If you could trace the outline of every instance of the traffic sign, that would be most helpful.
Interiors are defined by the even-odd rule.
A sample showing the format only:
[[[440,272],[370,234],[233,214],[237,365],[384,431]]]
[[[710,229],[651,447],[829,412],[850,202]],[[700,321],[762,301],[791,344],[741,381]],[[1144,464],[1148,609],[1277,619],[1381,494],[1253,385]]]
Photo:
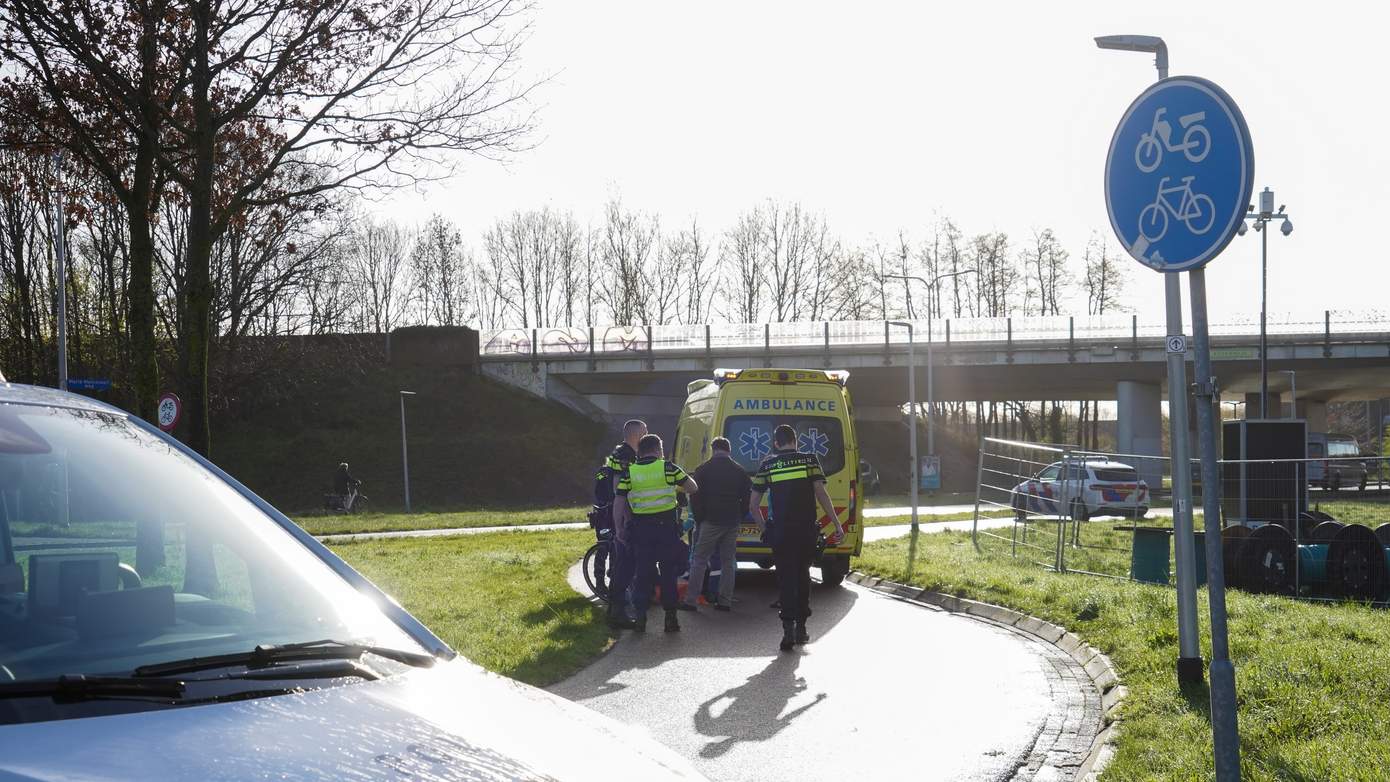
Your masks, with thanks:
[[[75,379],[69,378],[67,382],[70,390],[106,391],[112,387],[112,381],[109,379]]]
[[[1240,110],[1227,93],[1214,83],[1198,77],[1182,76],[1161,80],[1142,93],[1128,108],[1113,135],[1106,162],[1105,195],[1112,228],[1131,257],[1160,272],[1178,272],[1201,268],[1230,242],[1242,224],[1253,189],[1254,158],[1250,134]]]
[[[1171,335],[1167,337],[1167,353],[1174,354],[1185,354],[1187,347],[1187,340],[1185,335]]]
[[[181,415],[181,401],[177,395],[171,392],[166,392],[159,397],[157,408],[157,421],[159,428],[167,432],[172,431],[177,424]]]

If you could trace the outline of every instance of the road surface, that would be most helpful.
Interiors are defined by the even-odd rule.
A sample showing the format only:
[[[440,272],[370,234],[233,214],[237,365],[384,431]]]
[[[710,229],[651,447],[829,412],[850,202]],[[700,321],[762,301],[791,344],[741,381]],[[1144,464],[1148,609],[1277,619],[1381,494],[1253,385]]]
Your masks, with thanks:
[[[733,613],[682,613],[680,634],[661,633],[661,613],[654,609],[646,635],[625,632],[609,653],[551,690],[623,721],[645,727],[654,738],[693,760],[710,780],[1015,780],[1070,779],[1100,727],[1100,696],[1070,656],[1030,636],[982,621],[908,603],[851,584],[813,594],[812,643],[792,653],[779,653],[780,623],[768,603],[776,597],[774,573],[746,568],[739,570],[738,602]]]

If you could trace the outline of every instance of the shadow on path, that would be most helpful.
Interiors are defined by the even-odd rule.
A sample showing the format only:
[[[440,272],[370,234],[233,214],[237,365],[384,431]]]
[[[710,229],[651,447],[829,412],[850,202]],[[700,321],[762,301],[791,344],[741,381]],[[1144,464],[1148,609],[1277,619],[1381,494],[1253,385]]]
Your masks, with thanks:
[[[702,703],[694,716],[694,727],[704,736],[725,738],[707,743],[698,753],[705,758],[717,758],[728,752],[739,742],[760,742],[770,740],[800,716],[826,698],[826,692],[817,693],[812,701],[786,712],[793,698],[807,689],[805,679],[795,674],[802,655],[779,655],[762,671],[747,679],[745,683],[718,695]],[[715,716],[716,706],[727,701],[727,705]]]

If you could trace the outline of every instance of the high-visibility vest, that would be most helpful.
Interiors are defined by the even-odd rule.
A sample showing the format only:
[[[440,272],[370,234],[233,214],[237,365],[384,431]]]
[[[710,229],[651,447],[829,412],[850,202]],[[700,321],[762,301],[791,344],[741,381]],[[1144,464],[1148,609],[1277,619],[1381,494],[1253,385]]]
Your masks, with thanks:
[[[676,487],[667,480],[666,460],[656,459],[646,464],[634,462],[628,468],[630,485],[627,499],[633,513],[637,515],[651,515],[673,510],[677,507]]]

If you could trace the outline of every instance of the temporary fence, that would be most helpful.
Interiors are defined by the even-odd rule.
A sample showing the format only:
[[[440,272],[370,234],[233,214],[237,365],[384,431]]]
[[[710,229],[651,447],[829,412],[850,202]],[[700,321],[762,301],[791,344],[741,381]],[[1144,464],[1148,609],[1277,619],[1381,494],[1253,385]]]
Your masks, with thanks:
[[[1100,452],[1072,447],[990,438],[981,439],[972,541],[980,552],[1025,559],[1048,570],[1168,584],[1175,572],[1172,541],[1172,461],[1166,457]],[[1218,461],[1223,557],[1227,582],[1231,587],[1316,600],[1385,600],[1390,597],[1390,462],[1386,457],[1360,456],[1310,459],[1234,459]],[[1197,581],[1205,583],[1204,508],[1200,461],[1193,457],[1188,467],[1192,478]],[[1007,523],[986,520],[989,511],[1005,511],[1012,515]]]

